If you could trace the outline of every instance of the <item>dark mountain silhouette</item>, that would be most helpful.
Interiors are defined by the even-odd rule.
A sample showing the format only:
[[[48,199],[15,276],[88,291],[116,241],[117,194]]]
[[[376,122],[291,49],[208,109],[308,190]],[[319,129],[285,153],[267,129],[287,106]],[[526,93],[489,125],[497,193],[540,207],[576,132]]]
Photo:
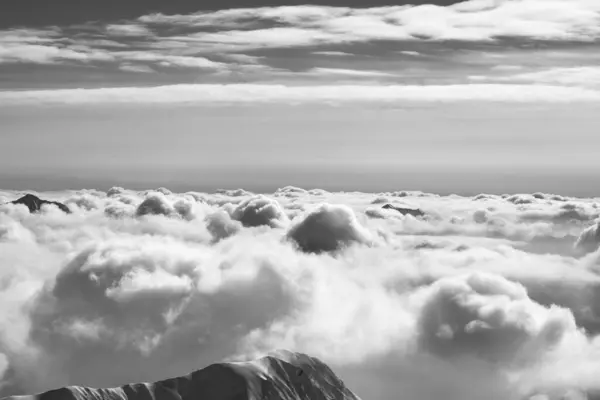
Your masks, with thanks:
[[[15,204],[21,204],[27,206],[31,213],[35,213],[40,211],[43,205],[55,205],[61,210],[66,213],[71,213],[70,209],[65,205],[59,202],[49,201],[41,199],[36,196],[32,194],[27,194],[22,197],[10,203]]]
[[[411,215],[415,217],[420,217],[425,216],[425,213],[421,210],[417,208],[410,208],[394,206],[394,205],[388,203],[381,207],[384,209],[393,210],[394,210],[401,213],[403,215]]]
[[[31,396],[12,396],[1,400],[201,400],[361,400],[352,393],[327,365],[317,359],[304,354],[279,351],[263,358],[247,362],[213,364],[205,368],[184,376],[151,383],[128,384],[117,388],[101,389],[74,386],[66,387]]]

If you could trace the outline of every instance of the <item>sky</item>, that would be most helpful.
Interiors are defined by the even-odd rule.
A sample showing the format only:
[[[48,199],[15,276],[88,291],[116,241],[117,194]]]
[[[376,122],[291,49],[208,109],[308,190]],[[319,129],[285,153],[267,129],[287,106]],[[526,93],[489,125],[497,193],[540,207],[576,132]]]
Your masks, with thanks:
[[[62,0],[48,8],[42,0],[3,1],[0,25],[0,187],[8,189],[60,190],[86,187],[106,190],[116,184],[138,189],[165,186],[178,190],[211,190],[221,187],[242,187],[257,191],[271,191],[288,184],[337,190],[383,191],[405,189],[468,194],[542,191],[585,196],[593,195],[594,171],[600,163],[594,153],[600,141],[596,133],[600,120],[596,111],[600,96],[600,3],[594,0],[484,0],[399,3],[340,1],[310,3],[239,1],[211,2],[108,1],[101,4]]]

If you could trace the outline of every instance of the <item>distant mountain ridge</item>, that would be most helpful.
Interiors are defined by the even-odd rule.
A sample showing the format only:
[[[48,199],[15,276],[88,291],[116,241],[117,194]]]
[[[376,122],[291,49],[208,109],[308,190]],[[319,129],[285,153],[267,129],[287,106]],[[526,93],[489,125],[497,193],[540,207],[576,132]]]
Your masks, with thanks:
[[[420,217],[425,216],[425,214],[421,209],[395,206],[391,204],[388,203],[381,207],[384,209],[390,210],[394,210],[402,214],[403,215],[411,215],[415,217]]]
[[[11,396],[0,400],[360,400],[360,398],[350,391],[328,366],[316,358],[304,354],[285,351],[279,351],[267,356],[253,361],[245,362],[217,363],[187,375],[151,383],[128,384],[117,388],[102,389],[74,386],[65,387],[35,395]]]
[[[40,211],[43,205],[54,205],[58,207],[62,211],[66,213],[71,213],[70,209],[64,204],[59,202],[44,200],[32,194],[27,194],[22,197],[9,203],[11,204],[18,204],[25,205],[29,209],[30,213],[35,213]]]

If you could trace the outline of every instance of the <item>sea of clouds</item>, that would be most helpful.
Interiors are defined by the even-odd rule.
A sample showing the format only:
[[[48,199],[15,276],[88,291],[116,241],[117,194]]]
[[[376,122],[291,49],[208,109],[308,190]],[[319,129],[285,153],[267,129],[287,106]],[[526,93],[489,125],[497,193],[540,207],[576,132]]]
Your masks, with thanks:
[[[352,192],[338,193],[287,187],[270,194],[254,194],[241,189],[210,193],[173,193],[165,188],[139,192],[116,187],[108,191],[86,190],[37,194],[43,199],[63,201],[73,212],[67,215],[52,205],[33,215],[24,205],[0,205],[0,396],[37,392],[65,385],[114,386],[130,382],[149,381],[181,375],[221,360],[243,360],[280,348],[308,353],[327,362],[363,400],[590,399],[600,393],[600,244],[600,199],[581,199],[541,193],[512,195],[442,196],[417,192],[364,193]],[[416,217],[381,207],[386,203],[401,207],[419,207],[426,216]],[[0,204],[19,198],[23,192],[0,191]]]

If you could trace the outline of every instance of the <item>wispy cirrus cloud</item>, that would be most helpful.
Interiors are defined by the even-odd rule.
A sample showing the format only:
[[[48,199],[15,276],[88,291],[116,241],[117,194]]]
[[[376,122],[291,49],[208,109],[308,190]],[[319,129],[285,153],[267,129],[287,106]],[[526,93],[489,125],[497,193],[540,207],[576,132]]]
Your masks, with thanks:
[[[152,36],[152,31],[147,27],[143,25],[137,24],[110,24],[105,27],[106,32],[109,36],[122,37],[145,37]]]
[[[121,70],[126,72],[141,73],[151,73],[155,72],[153,69],[148,66],[142,65],[122,64],[121,64],[119,68]]]
[[[90,49],[86,50],[69,48],[45,45],[31,44],[27,44],[13,45],[9,44],[0,47],[0,59],[4,63],[21,63],[44,64],[50,64],[68,61],[76,61],[84,63],[92,61],[110,61],[114,60],[114,56],[107,52]]]
[[[147,51],[123,51],[116,54],[116,57],[121,60],[129,62],[144,62],[155,63],[163,67],[176,67],[199,68],[215,69],[223,66],[223,63],[215,62],[203,57],[194,57],[163,54]]]
[[[338,68],[315,68],[308,72],[310,72],[319,75],[330,75],[362,77],[393,77],[398,76],[392,73],[383,72],[379,71],[359,70],[348,69]]]
[[[71,68],[91,66],[100,71],[128,71],[150,76],[149,72],[178,76],[177,81],[195,82],[195,77],[180,75],[194,69],[209,83],[226,83],[232,75],[249,82],[279,81],[284,77],[293,81],[313,78],[320,84],[327,75],[335,82],[343,74],[347,80],[363,80],[368,76],[386,83],[392,75],[402,77],[398,84],[460,84],[468,82],[470,75],[505,84],[502,79],[509,71],[498,68],[499,63],[521,67],[521,74],[537,73],[543,69],[582,67],[594,67],[591,61],[581,57],[600,45],[600,3],[594,0],[540,0],[504,1],[470,0],[447,6],[429,4],[363,8],[320,6],[293,6],[242,8],[170,15],[155,13],[133,19],[36,29],[19,28],[0,32],[0,68],[15,70],[17,64],[57,65],[68,64]],[[520,77],[518,83],[565,85],[565,79],[527,79]],[[562,60],[551,56],[552,50],[573,56]],[[83,82],[86,74],[80,73]]]
[[[141,17],[138,21],[156,26],[169,25],[176,27],[197,28],[209,27],[222,29],[218,34],[226,33],[229,41],[251,45],[266,45],[265,40],[271,38],[266,32],[277,32],[286,34],[268,43],[272,46],[295,45],[305,42],[307,34],[316,34],[310,43],[342,43],[350,41],[393,40],[445,40],[486,41],[510,37],[540,40],[559,40],[592,41],[600,38],[600,6],[596,2],[588,0],[578,0],[570,2],[551,0],[502,1],[494,3],[483,0],[471,0],[446,7],[429,4],[416,6],[396,6],[360,9],[341,7],[297,6],[272,7],[249,9],[237,9],[188,15],[167,15],[157,14]],[[208,41],[220,36],[208,35]]]

